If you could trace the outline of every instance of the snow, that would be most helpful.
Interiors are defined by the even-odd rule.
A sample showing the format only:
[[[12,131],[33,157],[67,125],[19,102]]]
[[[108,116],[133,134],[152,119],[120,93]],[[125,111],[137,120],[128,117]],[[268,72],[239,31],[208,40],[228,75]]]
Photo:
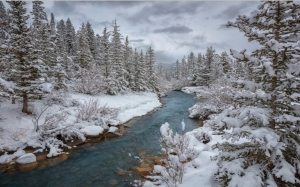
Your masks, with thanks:
[[[79,130],[82,132],[87,136],[98,136],[98,135],[103,133],[104,129],[100,126],[87,126],[82,129]]]
[[[116,127],[112,127],[114,126],[110,127],[108,132],[113,132],[111,133],[117,132],[120,130]]]
[[[16,161],[17,163],[24,164],[35,162],[36,162],[36,156],[32,153],[29,153],[25,154],[19,157]]]
[[[104,106],[105,105],[111,108],[116,108],[120,109],[119,113],[116,119],[119,123],[120,124],[122,124],[135,117],[137,117],[142,116],[155,109],[156,108],[161,106],[161,104],[158,97],[155,93],[151,93],[146,92],[142,93],[130,93],[123,95],[109,96],[111,95],[89,96],[82,94],[71,94],[71,98],[79,100],[82,103],[90,98],[98,99],[100,104]]]
[[[102,95],[92,96],[81,94],[62,94],[60,97],[54,94],[53,99],[49,97],[53,103],[41,116],[38,120],[39,132],[36,132],[35,126],[33,122],[33,115],[28,115],[21,112],[21,108],[17,99],[17,104],[11,104],[11,100],[6,100],[1,103],[0,112],[0,151],[18,151],[13,154],[4,153],[0,158],[0,163],[4,163],[9,162],[13,159],[20,156],[25,153],[21,151],[28,146],[36,148],[46,149],[50,150],[47,157],[56,156],[63,153],[63,142],[56,139],[55,138],[57,134],[63,135],[65,139],[70,140],[75,136],[84,141],[86,136],[94,136],[104,132],[104,130],[108,130],[110,132],[117,132],[118,130],[117,126],[124,123],[133,118],[144,115],[161,106],[160,100],[156,94],[145,92],[139,92],[113,96],[107,95]],[[79,120],[78,117],[78,111],[83,104],[91,99],[95,99],[99,101],[99,107],[105,106],[104,110],[114,108],[118,109],[117,115],[105,114],[105,118],[104,121],[91,119],[87,121]],[[39,114],[45,106],[45,100],[39,100],[29,104],[29,108],[33,109],[33,113]],[[51,88],[51,84],[44,84],[44,91]],[[46,126],[47,119],[50,119],[49,123],[49,127]],[[43,140],[40,139],[40,134],[43,133]],[[114,126],[108,127],[109,124]]]

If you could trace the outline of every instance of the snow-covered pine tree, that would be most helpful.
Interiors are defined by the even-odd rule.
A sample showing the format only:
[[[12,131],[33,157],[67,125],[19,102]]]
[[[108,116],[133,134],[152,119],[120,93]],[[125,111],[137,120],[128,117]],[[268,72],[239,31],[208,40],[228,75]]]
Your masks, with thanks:
[[[75,35],[75,30],[70,19],[68,18],[66,22],[65,30],[64,34],[64,38],[65,46],[66,50],[69,55],[74,55],[76,52],[76,47],[75,40],[76,42]]]
[[[211,75],[211,83],[212,83],[216,80],[222,77],[223,77],[224,73],[223,75],[223,68],[221,60],[221,58],[218,54],[214,54],[213,63],[211,65],[211,70],[212,68]]]
[[[134,81],[133,76],[133,69],[132,54],[133,56],[132,52],[132,48],[129,44],[128,35],[125,40],[124,51],[124,67],[126,71],[125,70],[126,75],[125,73],[125,79],[128,83],[128,87],[131,88],[132,88],[133,82]]]
[[[31,14],[33,15],[32,29],[35,37],[37,37],[38,40],[39,38],[39,33],[42,29],[43,25],[48,23],[48,21],[46,13],[44,11],[44,7],[41,5],[45,4],[41,1],[33,1],[32,4],[32,10]]]
[[[56,33],[55,20],[54,15],[55,14],[51,13],[50,25],[51,35],[55,35]]]
[[[87,38],[86,36],[88,44],[90,48],[90,50],[92,54],[94,59],[96,58],[96,47],[95,34],[93,29],[92,28],[91,24],[88,22],[87,21],[86,28],[86,32]]]
[[[195,70],[195,79],[194,84],[198,86],[201,85],[201,80],[200,82],[201,78],[201,69],[203,62],[203,58],[201,53],[198,53],[198,56],[196,61]]]
[[[77,48],[78,48],[75,61],[81,68],[85,68],[88,69],[94,62],[93,56],[91,52],[90,51],[90,47],[89,47],[87,38],[86,33],[86,29],[83,23],[82,26],[80,30],[78,32],[78,44]]]
[[[231,70],[230,58],[229,57],[227,53],[225,52],[227,51],[221,53],[221,63],[223,67],[223,73],[227,75],[230,74]]]
[[[101,36],[97,33],[95,36],[95,58],[94,60],[97,65],[100,65],[100,60],[101,54],[100,55],[101,40]]]
[[[107,28],[105,27],[103,31],[100,43],[100,65],[104,67],[104,75],[106,79],[110,76],[111,69],[110,52],[110,42],[109,40],[110,34],[111,33],[107,32]]]
[[[0,41],[8,38],[8,34],[9,30],[8,32],[9,24],[9,17],[2,1],[0,1]]]
[[[23,98],[23,103],[22,112],[26,113],[30,113],[28,106],[29,98],[37,98],[38,94],[40,93],[38,88],[39,84],[40,71],[42,63],[35,63],[32,59],[32,48],[31,39],[29,35],[30,31],[27,25],[27,21],[29,17],[26,13],[26,8],[24,8],[27,2],[21,1],[8,1],[7,3],[9,4],[11,9],[10,14],[11,19],[10,28],[11,32],[10,43],[10,49],[11,57],[10,61],[13,65],[10,73],[12,74],[13,79],[16,83],[15,92]]]
[[[212,46],[211,46],[207,48],[205,55],[206,59],[205,64],[206,73],[208,77],[207,82],[207,86],[209,86],[212,82],[214,78],[212,73],[213,69],[212,70],[213,66],[212,66],[214,62],[215,50]],[[205,74],[204,76],[206,76]]]
[[[123,59],[124,51],[124,47],[121,42],[123,38],[119,31],[119,27],[116,22],[116,19],[113,26],[114,30],[112,31],[111,46],[110,50],[111,70],[110,80],[108,83],[108,93],[114,95],[121,92],[125,91],[128,87],[128,83],[125,79],[124,75],[126,74]]]
[[[56,29],[57,27],[57,32],[63,40],[64,44],[65,42],[65,23],[63,19],[61,19],[57,24]]]
[[[175,66],[175,78],[176,80],[180,80],[181,76],[180,78],[180,74],[181,66],[180,68],[180,63],[177,59]]]
[[[142,80],[144,80],[143,76],[143,72],[144,68],[143,64],[140,64],[143,60],[143,56],[142,58],[138,53],[136,49],[135,49],[133,58],[134,68],[134,86],[133,90],[136,91],[143,91],[144,87],[146,83]],[[141,53],[142,55],[142,50]]]
[[[193,79],[196,72],[195,70],[196,58],[193,52],[192,52],[188,55],[187,59],[188,73],[188,77],[189,75],[190,79]]]
[[[187,80],[188,74],[188,69],[186,61],[186,57],[185,56],[182,58],[181,65],[181,77],[183,80]]]
[[[150,47],[152,46],[150,46],[147,52],[147,63],[146,61],[147,65],[146,70],[148,73],[148,87],[149,87],[151,91],[156,92],[158,92],[158,88],[157,77],[154,70],[155,58],[155,56],[153,48]]]
[[[300,96],[300,84],[298,80],[300,73],[299,48],[299,18],[300,7],[291,1],[264,1],[258,6],[258,10],[253,11],[249,17],[244,15],[238,17],[234,23],[229,22],[227,26],[237,28],[244,33],[248,37],[249,41],[256,41],[260,44],[261,48],[253,52],[251,56],[245,54],[245,50],[240,53],[232,50],[231,52],[234,58],[247,63],[253,70],[255,80],[239,81],[246,88],[255,90],[260,87],[261,91],[257,91],[252,94],[240,94],[235,96],[236,100],[241,104],[240,108],[232,110],[225,110],[216,118],[214,127],[219,130],[227,130],[224,136],[226,139],[230,139],[234,142],[242,138],[247,138],[249,141],[234,144],[227,142],[215,145],[215,148],[219,148],[220,153],[215,159],[218,163],[219,168],[214,178],[223,186],[242,187],[249,186],[253,187],[270,186],[283,186],[288,187],[299,186],[300,182],[300,106],[298,105]],[[243,105],[246,101],[248,105]]]

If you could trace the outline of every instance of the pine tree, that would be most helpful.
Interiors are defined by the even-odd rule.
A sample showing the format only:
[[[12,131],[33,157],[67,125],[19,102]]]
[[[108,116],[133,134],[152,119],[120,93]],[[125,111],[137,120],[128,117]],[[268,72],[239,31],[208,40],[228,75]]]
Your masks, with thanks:
[[[0,43],[1,41],[2,40],[7,39],[9,34],[8,27],[9,29],[9,17],[4,6],[3,2],[1,0],[0,2]]]
[[[51,17],[50,24],[51,35],[55,35],[56,34],[55,21],[54,15],[55,14],[51,13]]]
[[[180,80],[180,74],[181,66],[180,68],[180,63],[177,59],[175,66],[175,76],[176,80]]]
[[[212,65],[214,61],[215,51],[216,50],[211,47],[213,46],[211,46],[207,48],[205,56],[206,61],[205,66],[206,66],[205,69],[206,71],[204,76],[208,77],[204,79],[207,79],[207,86],[209,86],[212,82],[214,79],[212,72],[213,71],[213,67]]]
[[[126,73],[125,78],[129,85],[127,85],[131,88],[132,88],[133,80],[133,72],[132,55],[132,49],[130,45],[129,47],[129,43],[128,38],[127,36],[125,40],[124,51],[124,66],[126,71],[125,71]]]
[[[111,67],[110,64],[110,44],[109,39],[110,35],[108,31],[107,33],[107,28],[105,27],[102,34],[103,34],[101,38],[100,49],[100,65],[104,66],[104,75],[106,79],[110,76]]]
[[[230,74],[231,70],[230,59],[227,53],[225,52],[227,51],[221,53],[221,62],[223,69],[223,73],[226,74]]]
[[[65,23],[63,19],[62,19],[57,23],[57,27],[55,28],[57,28],[57,32],[63,40],[64,44],[65,42],[64,43],[65,39]]]
[[[150,46],[147,52],[147,67],[146,71],[148,71],[148,85],[151,91],[158,92],[158,88],[157,77],[154,71],[155,56],[154,51],[151,47],[152,46]]]
[[[195,77],[195,85],[199,86],[200,84],[201,86],[201,69],[203,62],[203,58],[201,54],[202,53],[198,53],[198,56],[196,61],[195,70],[195,74],[196,72]]]
[[[31,14],[33,15],[33,20],[32,27],[34,34],[39,34],[38,32],[40,31],[44,24],[47,24],[48,22],[47,16],[45,12],[44,11],[44,7],[41,5],[45,4],[41,1],[33,1],[32,4],[32,10]]]
[[[36,98],[37,94],[39,94],[38,83],[39,85],[38,79],[40,76],[39,71],[42,64],[34,63],[31,57],[32,53],[32,46],[30,36],[30,31],[27,25],[27,21],[30,15],[26,15],[26,8],[24,8],[27,2],[21,1],[8,1],[7,3],[9,4],[11,9],[10,14],[11,20],[10,27],[11,31],[10,46],[10,52],[12,53],[11,60],[12,65],[13,69],[11,73],[13,73],[14,79],[16,83],[16,87],[15,92],[23,98],[23,103],[22,112],[26,113],[30,113],[28,106],[29,98]],[[34,95],[36,97],[30,97]]]
[[[83,24],[78,34],[78,48],[75,62],[80,65],[81,68],[86,68],[88,69],[94,62],[94,60],[91,51],[90,53],[90,48],[88,44],[88,41],[86,35],[86,29]]]
[[[86,28],[87,40],[89,47],[94,59],[96,58],[96,48],[95,37],[94,30],[92,28],[91,24],[88,22],[87,21]]]
[[[187,80],[188,74],[188,69],[185,56],[182,58],[181,67],[181,75],[182,79]]]
[[[119,32],[119,26],[117,26],[116,19],[113,28],[114,26],[114,29],[112,33],[111,46],[110,50],[111,70],[111,79],[109,83],[108,82],[109,93],[114,95],[121,92],[125,91],[128,86],[128,82],[126,81],[124,76],[126,71],[124,67],[123,59],[124,49],[122,44],[121,41],[123,39],[120,33]]]
[[[64,38],[65,46],[66,50],[69,55],[74,55],[76,51],[75,42],[75,30],[70,19],[68,18],[66,22],[65,30],[64,34]]]
[[[300,74],[300,67],[298,51],[299,19],[299,6],[290,1],[266,1],[261,3],[256,11],[252,12],[251,16],[239,16],[234,23],[229,22],[227,26],[236,28],[245,33],[249,40],[259,42],[261,48],[253,52],[251,56],[248,55],[243,51],[239,53],[231,49],[232,56],[239,61],[244,62],[251,68],[255,79],[251,80],[239,81],[244,87],[251,90],[259,88],[263,91],[252,94],[241,94],[235,96],[236,101],[242,107],[231,110],[226,110],[216,118],[214,127],[219,130],[232,129],[225,133],[224,137],[235,141],[241,138],[246,138],[250,141],[237,144],[226,143],[218,144],[214,147],[219,149],[220,155],[214,158],[218,161],[219,168],[214,178],[223,186],[231,186],[242,187],[245,183],[246,178],[252,187],[265,186],[299,186],[300,180],[300,140],[299,136],[300,130],[300,106],[293,103],[299,102],[300,84],[297,80]]]

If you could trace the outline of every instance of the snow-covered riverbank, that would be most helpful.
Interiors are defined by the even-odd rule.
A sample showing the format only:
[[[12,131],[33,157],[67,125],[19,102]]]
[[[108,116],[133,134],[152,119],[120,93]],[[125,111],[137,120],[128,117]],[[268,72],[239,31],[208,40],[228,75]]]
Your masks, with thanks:
[[[0,163],[5,163],[9,162],[13,159],[25,154],[24,148],[29,146],[49,151],[48,157],[55,156],[62,152],[59,145],[51,142],[48,137],[43,140],[41,134],[41,128],[45,136],[52,133],[52,138],[57,135],[64,136],[63,138],[70,140],[75,134],[79,137],[90,136],[98,135],[105,130],[112,132],[119,130],[115,127],[133,118],[144,115],[156,108],[161,106],[158,96],[153,93],[148,93],[131,93],[123,95],[111,96],[105,95],[93,96],[89,96],[82,94],[71,94],[61,97],[54,102],[50,99],[53,103],[41,115],[41,111],[47,107],[44,101],[38,101],[32,104],[36,114],[36,119],[40,113],[41,117],[37,120],[34,119],[34,115],[28,115],[21,113],[19,104],[12,104],[8,101],[1,103],[0,112],[0,152],[17,151],[13,154],[4,153],[0,158]],[[90,116],[86,112],[80,116],[79,113],[84,109],[88,111],[88,105],[91,109],[93,103],[97,103],[100,114],[93,114]],[[43,127],[46,124],[50,125],[48,129]],[[35,128],[38,121],[38,132]],[[50,123],[52,119],[54,123]],[[48,145],[52,143],[54,145]],[[63,120],[58,120],[63,118]]]

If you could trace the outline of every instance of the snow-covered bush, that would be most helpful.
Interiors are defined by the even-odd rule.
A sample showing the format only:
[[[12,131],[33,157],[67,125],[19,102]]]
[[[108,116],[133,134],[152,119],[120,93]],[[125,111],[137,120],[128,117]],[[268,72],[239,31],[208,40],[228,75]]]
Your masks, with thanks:
[[[161,139],[160,139],[163,152],[165,153],[165,158],[162,160],[165,166],[158,166],[158,165],[154,167],[154,174],[159,176],[148,176],[149,179],[155,180],[155,184],[165,183],[169,187],[176,187],[177,185],[182,183],[183,174],[184,172],[184,164],[194,158],[194,152],[193,148],[190,144],[190,139],[188,135],[181,135],[176,133],[173,137],[173,131],[169,127],[170,124],[166,123],[161,126],[160,131],[161,135]]]
[[[110,108],[105,105],[101,105],[98,99],[89,99],[82,104],[78,106],[77,118],[77,122],[82,121],[87,121],[89,122],[96,121],[98,124],[95,125],[99,125],[99,124],[105,127],[107,125],[111,123],[118,123],[113,120],[117,117],[117,116],[119,112],[119,109],[115,108]]]
[[[100,93],[104,88],[104,80],[100,72],[100,69],[95,65],[88,69],[84,68],[82,68],[80,69],[73,83],[73,88],[76,92],[91,95],[95,95]]]
[[[202,131],[200,130],[202,129],[197,129],[191,132],[193,133],[193,134],[196,139],[200,142],[205,144],[211,141],[212,138],[211,135],[208,134]]]
[[[238,89],[231,86],[232,82],[232,80],[224,78],[223,79],[219,79],[209,86],[209,88],[203,87],[204,90],[196,96],[199,98],[200,102],[196,103],[193,107],[189,108],[189,117],[192,118],[206,119],[209,115],[216,113],[219,113],[225,109],[232,107],[234,105],[233,98],[234,94],[238,91]]]

